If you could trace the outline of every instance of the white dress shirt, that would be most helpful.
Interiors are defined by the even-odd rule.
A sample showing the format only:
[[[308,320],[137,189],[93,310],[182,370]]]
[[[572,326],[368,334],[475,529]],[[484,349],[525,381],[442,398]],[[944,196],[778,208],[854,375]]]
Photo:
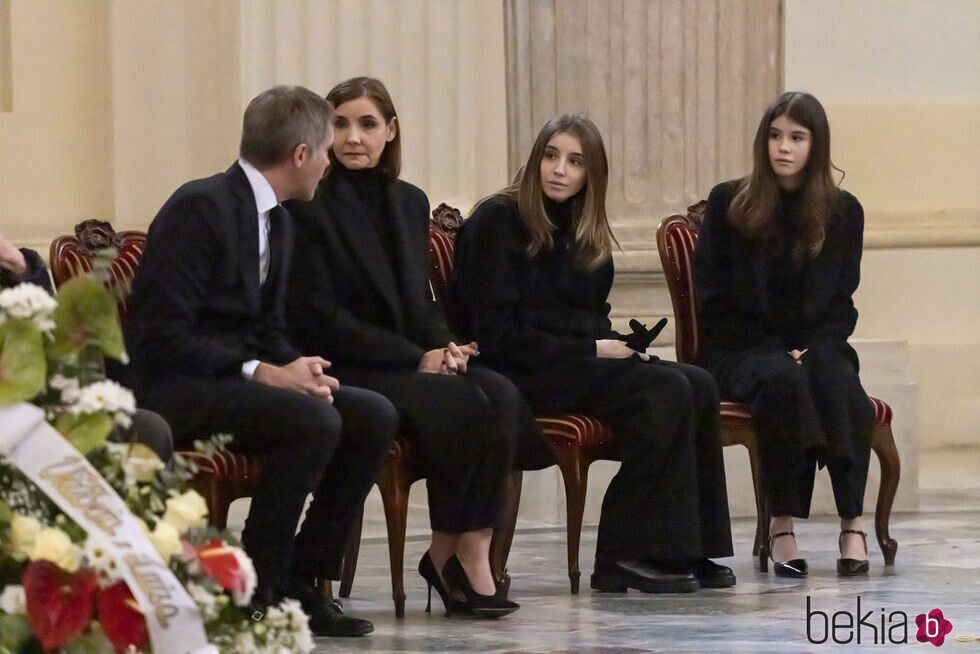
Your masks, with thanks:
[[[274,191],[271,185],[261,172],[246,160],[239,158],[238,163],[243,170],[251,186],[255,200],[258,218],[258,228],[259,240],[258,244],[259,256],[259,272],[260,284],[264,284],[269,272],[270,256],[269,248],[270,210],[279,204]],[[260,362],[256,359],[242,363],[242,376],[247,379],[252,379],[254,373]]]

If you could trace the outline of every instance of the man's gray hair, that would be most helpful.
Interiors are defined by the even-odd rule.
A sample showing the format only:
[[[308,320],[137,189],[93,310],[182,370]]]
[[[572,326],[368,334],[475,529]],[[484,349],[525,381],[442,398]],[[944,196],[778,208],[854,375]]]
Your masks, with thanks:
[[[244,113],[239,156],[258,167],[272,166],[290,157],[297,145],[305,144],[311,149],[320,146],[330,129],[335,113],[332,104],[303,86],[277,86],[263,92],[251,100]]]

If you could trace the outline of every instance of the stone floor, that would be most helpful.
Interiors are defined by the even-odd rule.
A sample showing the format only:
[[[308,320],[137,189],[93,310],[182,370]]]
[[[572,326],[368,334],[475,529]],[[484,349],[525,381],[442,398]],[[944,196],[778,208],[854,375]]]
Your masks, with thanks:
[[[689,595],[597,594],[587,588],[595,539],[595,528],[585,527],[582,548],[583,574],[581,595],[569,594],[563,530],[522,530],[516,535],[509,565],[513,579],[511,597],[523,604],[521,610],[499,621],[480,621],[425,613],[425,585],[413,568],[427,545],[423,539],[411,538],[406,551],[406,618],[396,621],[391,601],[386,541],[378,536],[364,539],[352,597],[344,601],[348,613],[373,620],[377,631],[363,639],[319,639],[317,652],[371,651],[376,652],[783,652],[858,651],[882,649],[887,629],[893,641],[907,638],[911,651],[932,651],[932,645],[917,643],[915,617],[938,607],[954,627],[944,643],[953,652],[980,652],[980,641],[956,642],[955,637],[980,635],[980,489],[924,490],[919,512],[893,515],[891,533],[899,543],[896,567],[886,570],[876,544],[872,550],[872,574],[865,580],[840,580],[835,573],[837,523],[827,516],[800,523],[796,532],[811,565],[811,576],[804,580],[781,579],[761,572],[750,556],[754,524],[750,519],[735,520],[736,557],[722,561],[735,569],[739,584],[729,590],[703,590]],[[855,613],[859,596],[866,626],[860,629],[861,644],[812,643],[808,640],[806,604],[809,597],[813,611]],[[826,637],[825,619],[814,613],[809,637],[818,641]],[[853,628],[835,632],[839,640],[857,636]],[[898,610],[907,614],[908,632],[900,626]]]

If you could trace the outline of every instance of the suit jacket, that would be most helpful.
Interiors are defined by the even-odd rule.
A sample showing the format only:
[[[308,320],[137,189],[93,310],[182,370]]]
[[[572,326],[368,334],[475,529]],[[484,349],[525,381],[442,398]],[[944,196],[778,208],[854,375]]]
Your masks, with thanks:
[[[336,173],[321,184],[313,201],[287,203],[296,220],[297,244],[287,305],[290,337],[304,351],[325,357],[340,367],[416,368],[425,351],[442,347],[455,338],[448,328],[442,311],[432,298],[427,276],[429,204],[425,194],[417,187],[397,179],[386,186],[386,218],[395,252],[386,252],[352,185]]]
[[[709,196],[694,259],[696,288],[705,345],[701,356],[709,368],[714,368],[729,355],[750,350],[790,350],[775,327],[778,321],[770,306],[768,257],[765,244],[747,239],[728,224],[727,212],[737,184],[733,181],[717,185]],[[840,351],[858,368],[857,355],[846,342],[855,326],[858,315],[852,297],[859,284],[864,222],[863,210],[857,199],[846,191],[841,191],[835,210],[827,225],[823,248],[816,257],[806,259],[803,265],[802,315],[794,329],[798,336],[800,348],[830,348]]]
[[[239,376],[243,362],[255,359],[277,364],[287,363],[300,355],[286,340],[283,303],[294,240],[293,226],[287,214],[272,222],[270,271],[264,286],[259,282],[258,219],[254,195],[245,173],[237,163],[223,173],[182,185],[166,202],[150,225],[145,253],[135,276],[124,332],[136,375],[174,373],[195,377],[214,378]]]

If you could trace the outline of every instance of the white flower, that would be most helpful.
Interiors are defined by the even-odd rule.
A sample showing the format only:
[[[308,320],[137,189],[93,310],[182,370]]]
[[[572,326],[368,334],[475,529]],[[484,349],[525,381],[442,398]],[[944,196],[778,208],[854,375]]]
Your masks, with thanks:
[[[234,652],[258,652],[258,647],[251,631],[242,631],[235,634],[234,645]]]
[[[298,601],[291,599],[287,599],[275,607],[270,607],[263,620],[252,628],[258,627],[264,623],[268,630],[268,634],[266,642],[268,652],[297,652],[302,653],[311,652],[315,646],[308,624],[308,618]]]
[[[209,591],[203,586],[192,581],[189,581],[186,587],[188,593],[198,606],[201,611],[202,617],[206,622],[218,616],[218,609],[215,595]],[[252,651],[240,649],[236,651]]]
[[[248,605],[254,593],[257,583],[257,575],[252,561],[240,547],[231,548],[239,566],[241,573],[244,578],[244,589],[232,589],[232,598],[235,605],[239,607],[244,607]]]
[[[0,324],[7,316],[15,318],[33,321],[40,331],[48,333],[52,332],[55,326],[52,316],[57,304],[56,300],[49,295],[42,287],[29,283],[23,283],[12,288],[0,291]]]
[[[12,584],[5,587],[0,597],[0,611],[9,614],[26,614],[26,598],[24,588],[19,585]]]
[[[28,557],[33,561],[40,560],[47,560],[56,564],[64,570],[70,573],[77,571],[81,562],[81,553],[78,547],[73,544],[69,536],[61,530],[56,528],[44,528],[38,535]]]
[[[193,527],[205,527],[208,513],[207,504],[203,497],[193,490],[189,490],[180,495],[166,500],[166,510],[162,520],[172,525],[182,535],[189,529]]]
[[[49,379],[48,384],[50,388],[60,391],[60,399],[63,404],[71,404],[78,400],[80,383],[78,378],[71,378],[65,377],[59,374],[55,374]]]
[[[11,555],[17,560],[21,561],[27,558],[30,552],[33,548],[37,537],[41,530],[41,525],[37,519],[32,516],[25,516],[17,513],[12,519],[9,530],[9,538],[11,542]]]
[[[136,412],[136,403],[132,392],[112,380],[105,380],[90,384],[80,389],[76,400],[68,409],[75,415],[95,414],[104,411],[112,415],[116,423],[125,428],[131,426],[131,416]]]
[[[99,539],[89,536],[84,543],[83,553],[87,566],[95,570],[99,580],[100,587],[105,588],[121,580],[123,577],[115,561],[106,548]]]

